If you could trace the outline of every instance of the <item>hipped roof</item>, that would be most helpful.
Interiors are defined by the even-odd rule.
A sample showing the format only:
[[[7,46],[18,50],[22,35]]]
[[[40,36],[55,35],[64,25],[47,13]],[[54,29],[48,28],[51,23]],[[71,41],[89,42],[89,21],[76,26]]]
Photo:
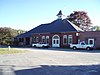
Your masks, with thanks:
[[[67,32],[77,32],[84,31],[69,21],[65,19],[61,20],[63,19],[56,19],[58,20],[54,20],[53,22],[46,24],[42,24],[25,33],[17,36],[18,37],[30,37],[33,35],[31,34],[38,33],[40,34],[41,33],[54,33]]]

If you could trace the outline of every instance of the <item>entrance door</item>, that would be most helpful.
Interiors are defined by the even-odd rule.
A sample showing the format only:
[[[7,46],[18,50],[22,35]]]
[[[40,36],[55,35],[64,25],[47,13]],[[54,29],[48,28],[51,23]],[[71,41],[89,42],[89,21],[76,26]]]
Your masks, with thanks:
[[[54,35],[52,38],[52,47],[60,47],[60,37],[58,35]]]
[[[26,37],[26,45],[30,45],[30,37]]]
[[[88,44],[93,45],[94,45],[94,39],[88,39]]]

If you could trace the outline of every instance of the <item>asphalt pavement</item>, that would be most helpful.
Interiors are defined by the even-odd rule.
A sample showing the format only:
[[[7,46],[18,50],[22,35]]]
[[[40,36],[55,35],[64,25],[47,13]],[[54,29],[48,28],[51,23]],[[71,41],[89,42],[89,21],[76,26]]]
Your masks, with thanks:
[[[4,54],[0,55],[0,75],[100,75],[100,51],[98,50],[89,51],[83,50],[74,50],[58,48],[41,49],[33,48],[19,48],[17,49],[23,50],[27,50],[29,51],[25,53],[13,54]]]

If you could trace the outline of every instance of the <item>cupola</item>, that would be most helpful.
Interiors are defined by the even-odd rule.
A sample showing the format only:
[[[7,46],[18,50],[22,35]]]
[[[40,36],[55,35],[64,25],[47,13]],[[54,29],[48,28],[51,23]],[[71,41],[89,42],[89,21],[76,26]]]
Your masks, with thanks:
[[[58,19],[62,19],[62,15],[63,16],[61,9],[58,14],[55,16],[58,16]]]

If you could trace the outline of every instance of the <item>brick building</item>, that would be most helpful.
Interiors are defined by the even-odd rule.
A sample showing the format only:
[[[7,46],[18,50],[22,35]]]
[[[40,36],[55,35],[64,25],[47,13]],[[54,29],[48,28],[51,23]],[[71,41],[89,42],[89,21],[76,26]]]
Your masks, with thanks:
[[[84,31],[80,29],[80,28],[73,24],[69,21],[66,19],[62,19],[63,14],[62,13],[60,10],[59,13],[56,15],[58,16],[57,20],[54,20],[53,22],[45,24],[42,24],[25,33],[17,36],[17,38],[19,41],[21,45],[29,45],[29,46],[33,43],[43,42],[47,43],[52,47],[69,47],[70,44],[74,43],[78,43],[78,34],[79,32],[83,32]]]
[[[86,31],[88,32],[83,32],[79,33],[79,38],[80,40],[78,41],[84,41],[88,44],[93,44],[95,49],[100,49],[100,31]]]

